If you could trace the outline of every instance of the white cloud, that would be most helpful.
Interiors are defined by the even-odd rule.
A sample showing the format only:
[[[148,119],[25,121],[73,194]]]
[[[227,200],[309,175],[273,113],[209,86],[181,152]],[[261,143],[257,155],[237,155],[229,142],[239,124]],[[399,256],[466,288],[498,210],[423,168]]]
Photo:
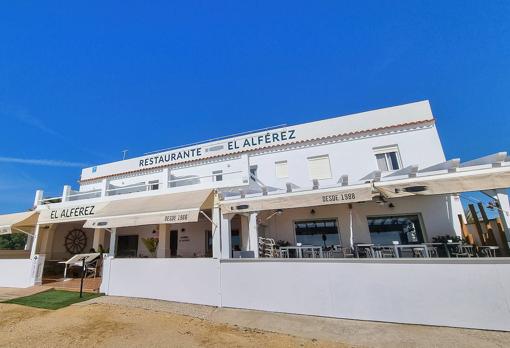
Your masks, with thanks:
[[[75,162],[71,162],[59,160],[45,159],[29,159],[9,157],[0,157],[0,162],[9,163],[13,163],[31,165],[45,166],[60,167],[79,167],[81,168],[89,166],[85,163]]]
[[[60,136],[60,134],[54,130],[50,128],[40,119],[35,117],[29,113],[26,109],[18,107],[14,107],[10,105],[0,102],[0,114],[4,116],[10,116],[15,118],[26,125],[33,127],[47,134],[56,136]]]

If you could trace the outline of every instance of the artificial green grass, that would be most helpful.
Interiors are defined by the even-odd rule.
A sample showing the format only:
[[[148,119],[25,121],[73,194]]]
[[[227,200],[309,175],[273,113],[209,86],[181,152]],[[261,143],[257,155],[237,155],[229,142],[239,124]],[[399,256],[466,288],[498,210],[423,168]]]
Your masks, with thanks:
[[[75,292],[59,290],[50,290],[25,297],[22,297],[6,301],[4,303],[16,304],[21,305],[54,310],[66,307],[72,304],[85,301],[102,295],[101,294],[93,293],[83,293],[83,298],[79,298],[79,292]]]

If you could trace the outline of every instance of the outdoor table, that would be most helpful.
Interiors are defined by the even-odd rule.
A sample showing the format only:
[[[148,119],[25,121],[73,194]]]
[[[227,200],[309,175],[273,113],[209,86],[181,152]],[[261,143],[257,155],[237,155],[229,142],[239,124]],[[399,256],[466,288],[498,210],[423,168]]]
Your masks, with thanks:
[[[319,252],[319,257],[323,259],[323,251],[321,246],[287,246],[283,247],[280,247],[280,250],[286,250],[288,251],[292,249],[292,250],[296,250],[297,257],[299,258],[303,258],[303,250],[311,250],[312,252],[313,258],[315,258],[315,252],[313,251],[318,250]]]
[[[437,248],[437,257],[439,257],[439,250],[438,252],[439,247],[443,247],[446,251],[447,256],[450,257],[448,249],[445,245],[444,243],[434,242],[430,242],[432,243],[422,243],[432,248]],[[432,255],[430,251],[429,249],[429,253],[432,258]]]
[[[444,243],[445,248],[448,258],[450,258],[451,257],[450,250],[449,246],[461,246],[461,243],[459,242],[451,242],[449,243]]]
[[[472,245],[466,244],[468,245],[462,245],[461,247],[465,250],[467,251],[470,256],[478,256],[474,249],[474,246]]]
[[[451,257],[450,250],[449,246],[458,246],[459,248],[459,250],[465,250],[468,254],[470,256],[478,256],[474,249],[474,246],[469,244],[464,244],[460,242],[454,242],[450,243],[446,243],[445,245],[448,256],[449,257]]]
[[[496,257],[496,250],[500,249],[499,248],[498,246],[480,246],[480,248],[482,252],[483,253],[489,257]]]
[[[419,248],[424,250],[425,257],[427,258],[431,257],[430,256],[427,244],[394,244],[392,245],[381,245],[381,247],[388,248],[392,247],[394,248],[395,256],[396,258],[400,258],[400,249],[408,248],[411,249]]]
[[[370,249],[372,257],[373,256],[375,256],[373,246],[374,248],[374,244],[368,243],[358,243],[360,244],[355,244],[355,254],[356,258],[359,258],[359,248],[366,248]]]

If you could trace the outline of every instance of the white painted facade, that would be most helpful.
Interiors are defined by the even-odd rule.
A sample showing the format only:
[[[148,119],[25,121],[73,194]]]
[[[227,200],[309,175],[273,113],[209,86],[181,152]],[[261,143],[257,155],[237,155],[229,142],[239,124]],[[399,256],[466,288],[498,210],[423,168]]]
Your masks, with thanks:
[[[72,228],[82,230],[86,237],[84,252],[101,247],[109,250],[103,269],[101,290],[107,294],[161,299],[181,302],[344,318],[505,330],[510,330],[508,258],[487,261],[429,260],[419,261],[405,260],[329,259],[313,260],[259,259],[259,236],[297,245],[297,224],[312,221],[334,221],[339,245],[350,248],[355,243],[374,243],[368,222],[377,218],[414,216],[421,229],[423,242],[430,242],[434,236],[461,235],[459,216],[464,219],[462,206],[455,192],[463,192],[464,178],[456,183],[459,190],[441,191],[437,194],[414,195],[393,191],[389,201],[379,202],[376,184],[382,177],[414,178],[418,169],[441,165],[432,171],[455,172],[459,165],[446,162],[429,103],[424,101],[405,105],[298,125],[265,130],[192,145],[83,169],[79,187],[74,190],[66,184],[61,197],[44,198],[43,191],[37,191],[34,204],[38,217],[30,259],[0,261],[0,286],[29,286],[40,281],[44,262],[55,262],[72,256],[64,246],[66,236]],[[191,219],[178,222],[148,224],[132,223],[113,228],[83,228],[93,220],[102,224],[100,215],[106,208],[117,205],[132,212],[131,199],[141,199],[142,204],[158,201],[171,205],[175,197],[185,198],[205,191],[214,195],[214,204],[186,207],[195,209]],[[485,189],[500,189],[510,182],[510,161],[505,152],[475,164],[495,169],[486,176],[490,182]],[[277,208],[249,209],[252,202],[266,198],[278,201],[281,196],[284,203]],[[154,237],[160,242],[156,253],[150,253],[141,240]],[[117,254],[128,239],[133,244],[130,256]],[[251,259],[231,260],[236,251],[247,251]],[[323,200],[331,195],[337,198],[346,193],[347,201],[335,203]],[[493,193],[506,202],[502,204],[508,211],[508,198],[502,190]],[[510,216],[502,211],[502,219],[508,235]]]
[[[397,165],[399,169],[414,165],[423,168],[446,161],[429,103],[425,101],[298,125],[265,130],[159,152],[139,157],[83,169],[79,189],[64,186],[60,204],[53,199],[43,199],[41,191],[37,194],[36,205],[43,223],[53,222],[47,215],[48,210],[65,211],[94,206],[96,212],[109,203],[135,197],[149,197],[176,192],[193,192],[204,189],[218,190],[220,198],[227,202],[231,199],[285,193],[290,187],[292,191],[303,191],[363,183],[372,180],[370,173],[382,169],[382,176],[396,172],[382,168],[377,158],[386,151],[394,152]],[[177,248],[172,255],[178,257],[202,257],[211,255],[211,248],[214,257],[231,257],[232,242],[239,242],[239,249],[258,252],[256,243],[258,235],[296,244],[295,223],[306,220],[331,219],[337,221],[339,245],[350,246],[350,217],[352,212],[353,242],[371,242],[367,217],[411,215],[418,216],[424,240],[431,241],[434,236],[461,234],[457,215],[463,214],[460,202],[448,194],[435,196],[399,198],[392,200],[392,206],[378,204],[374,201],[353,203],[351,212],[346,204],[288,209],[266,221],[273,211],[262,211],[252,217],[251,227],[248,215],[233,215],[224,210],[217,215],[211,210],[206,210],[207,219],[201,215],[198,222],[170,225],[167,232],[177,233]],[[119,236],[139,235],[136,257],[150,257],[142,242],[142,238],[161,238],[158,224],[117,228],[113,244],[109,240],[112,233],[105,233],[101,246],[115,245]],[[86,217],[79,216],[58,220],[45,247],[51,251],[49,257],[66,257],[62,241],[66,232],[82,223]],[[86,249],[92,247],[93,232],[84,230],[88,237]],[[225,230],[232,230],[235,235],[230,236]],[[165,248],[170,248],[165,234]]]
[[[79,189],[63,200],[73,202],[102,202],[134,196],[147,196],[170,192],[192,191],[206,188],[217,189],[224,195],[226,200],[242,195],[247,197],[261,195],[265,189],[270,193],[285,192],[289,184],[294,190],[310,190],[314,185],[323,188],[339,186],[343,176],[347,176],[349,184],[364,182],[367,175],[379,169],[376,154],[384,153],[384,149],[396,151],[399,168],[416,165],[422,168],[446,161],[430,107],[427,101],[405,105],[298,125],[279,128],[232,137],[83,169]],[[367,216],[382,216],[414,214],[419,216],[425,238],[430,241],[436,235],[460,235],[457,214],[463,214],[459,201],[450,196],[441,195],[428,197],[395,199],[392,209],[372,202],[354,204],[353,212],[354,242],[370,242],[367,221]],[[309,219],[333,219],[337,220],[341,245],[348,245],[349,212],[346,204],[314,208],[315,214],[311,216],[309,208],[290,209],[267,222],[259,218],[261,235],[295,244],[294,222]],[[177,255],[187,257],[205,255],[204,234],[214,228],[202,221],[202,225],[194,223],[176,227],[180,234],[183,227],[189,237],[179,244]],[[311,175],[310,160],[323,157],[329,168],[316,182]],[[248,240],[246,217],[232,220],[241,236],[241,243],[246,249]],[[117,236],[137,230],[140,236],[149,236],[144,230],[157,231],[156,226],[118,229]],[[188,158],[178,158],[179,154],[193,151]],[[146,256],[143,246],[139,246],[139,256]],[[260,216],[264,217],[272,212],[261,212]],[[383,175],[388,175],[392,171],[383,171]],[[162,163],[150,163],[159,159]]]

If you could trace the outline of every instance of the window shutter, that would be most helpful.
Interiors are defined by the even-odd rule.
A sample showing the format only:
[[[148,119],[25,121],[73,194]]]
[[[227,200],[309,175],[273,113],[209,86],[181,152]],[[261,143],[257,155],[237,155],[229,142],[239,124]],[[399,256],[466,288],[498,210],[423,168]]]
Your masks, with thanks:
[[[329,158],[328,154],[323,156],[312,157],[308,158],[308,166],[310,179],[327,179],[331,178],[331,171]]]
[[[288,176],[288,166],[287,161],[277,161],[279,162],[275,162],[275,167],[276,177],[279,178],[287,178]]]

